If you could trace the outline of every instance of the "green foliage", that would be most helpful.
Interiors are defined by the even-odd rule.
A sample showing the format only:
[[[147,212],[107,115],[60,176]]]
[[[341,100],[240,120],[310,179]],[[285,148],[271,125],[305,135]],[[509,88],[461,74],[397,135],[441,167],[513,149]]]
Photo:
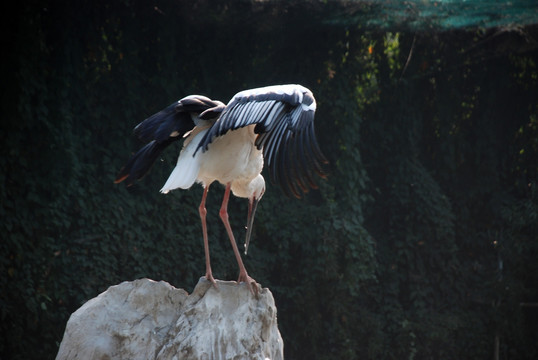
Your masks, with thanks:
[[[158,1],[154,6],[143,2],[50,1],[26,3],[8,24],[17,31],[10,35],[4,70],[8,91],[2,94],[0,220],[0,271],[0,357],[16,359],[54,358],[70,313],[109,286],[142,277],[165,280],[180,288],[192,289],[205,269],[198,211],[201,187],[162,196],[157,192],[177,159],[178,148],[167,150],[146,178],[131,188],[112,184],[116,172],[139,145],[131,135],[133,125],[181,96],[199,92],[225,101],[240,89],[276,83],[300,83],[311,88],[318,99],[317,130],[322,150],[330,158],[329,177],[302,200],[288,199],[271,183],[258,209],[253,238],[245,261],[251,275],[273,292],[279,311],[279,324],[285,343],[286,358],[343,359],[418,359],[491,358],[497,336],[501,358],[536,358],[536,309],[524,304],[537,302],[538,166],[537,50],[528,40],[537,38],[537,28],[417,32],[377,31],[348,24],[342,27],[325,22],[327,13],[345,14],[350,4],[337,2],[290,2],[275,8],[271,3]],[[222,191],[216,183],[208,194],[207,209],[213,269],[216,278],[234,279],[238,272],[218,213]],[[230,200],[231,223],[240,242],[247,204],[241,199]]]

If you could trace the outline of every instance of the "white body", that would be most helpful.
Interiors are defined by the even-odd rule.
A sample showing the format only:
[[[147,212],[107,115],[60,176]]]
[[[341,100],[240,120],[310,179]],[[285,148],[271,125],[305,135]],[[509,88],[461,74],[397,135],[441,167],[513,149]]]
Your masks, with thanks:
[[[197,181],[205,187],[216,181],[224,185],[231,184],[231,189],[235,196],[247,198],[253,195],[251,187],[263,180],[260,174],[263,167],[263,158],[262,151],[258,150],[254,144],[256,137],[254,133],[254,125],[249,126],[229,131],[225,134],[214,139],[206,151],[199,151],[193,156],[198,144],[210,127],[196,128],[185,141],[183,149],[179,156],[177,165],[160,192],[166,193],[177,188],[188,189]]]

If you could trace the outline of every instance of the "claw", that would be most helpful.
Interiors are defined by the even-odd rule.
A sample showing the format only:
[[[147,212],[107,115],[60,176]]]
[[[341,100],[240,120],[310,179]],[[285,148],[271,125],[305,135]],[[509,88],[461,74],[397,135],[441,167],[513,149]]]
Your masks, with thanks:
[[[211,272],[207,272],[205,276],[206,280],[210,281],[215,288],[216,289],[218,290],[218,286]]]
[[[245,272],[246,273],[240,273],[239,277],[237,281],[239,283],[246,283],[251,293],[257,298],[259,294],[259,288],[255,280],[252,278]]]

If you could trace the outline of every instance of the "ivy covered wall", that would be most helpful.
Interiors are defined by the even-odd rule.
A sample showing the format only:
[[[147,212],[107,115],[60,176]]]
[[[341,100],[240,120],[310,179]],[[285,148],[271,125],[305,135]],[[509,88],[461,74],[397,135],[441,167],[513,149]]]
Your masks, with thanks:
[[[113,183],[113,178],[137,145],[131,129],[143,119],[185,95],[196,93],[226,102],[238,90],[271,84],[299,83],[310,88],[318,100],[316,127],[322,149],[330,161],[329,178],[302,200],[289,199],[272,183],[260,204],[246,265],[251,276],[274,293],[287,358],[457,359],[472,358],[531,359],[537,357],[538,285],[538,195],[536,187],[538,160],[538,30],[536,26],[450,29],[383,28],[327,19],[349,19],[358,9],[345,2],[294,1],[276,6],[274,2],[226,1],[216,4],[209,1],[27,1],[5,18],[0,173],[1,186],[0,299],[0,358],[23,359],[54,358],[69,315],[87,301],[116,283],[147,276],[190,291],[205,270],[198,209],[202,188],[162,195],[158,192],[176,162],[178,149],[169,149],[140,183],[130,189]],[[218,215],[222,191],[212,186],[207,204],[214,277],[235,280],[238,270]],[[233,198],[230,205],[231,223],[240,239],[246,216],[246,202]]]

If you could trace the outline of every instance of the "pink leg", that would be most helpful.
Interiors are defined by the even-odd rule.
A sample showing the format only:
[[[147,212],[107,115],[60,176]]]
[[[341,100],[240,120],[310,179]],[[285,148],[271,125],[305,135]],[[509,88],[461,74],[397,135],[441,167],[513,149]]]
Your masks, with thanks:
[[[258,288],[254,279],[253,279],[248,275],[245,267],[242,261],[228,218],[227,207],[230,194],[231,184],[227,184],[224,195],[223,200],[219,214],[223,222],[229,237],[237,262],[239,266],[239,275],[238,282],[244,282],[248,284],[250,291],[256,294],[258,293]]]
[[[204,188],[202,199],[199,207],[199,211],[201,219],[203,235],[205,256],[206,266],[206,272],[205,276],[207,280],[212,282],[216,287],[216,282],[212,275],[210,263],[210,259],[208,239],[206,220],[206,216],[207,212],[205,205],[207,194],[209,187],[209,185]]]

